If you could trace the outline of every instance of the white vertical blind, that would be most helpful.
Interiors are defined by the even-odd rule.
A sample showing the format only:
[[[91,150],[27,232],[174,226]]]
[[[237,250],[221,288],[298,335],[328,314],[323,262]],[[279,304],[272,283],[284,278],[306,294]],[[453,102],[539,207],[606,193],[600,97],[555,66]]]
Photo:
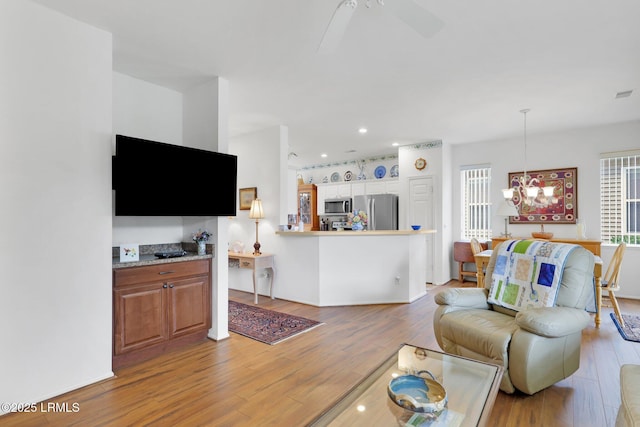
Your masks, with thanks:
[[[491,168],[486,166],[477,166],[475,167],[464,167],[461,171],[461,176],[462,190],[461,188],[463,213],[462,218],[462,239],[470,239],[475,237],[480,240],[489,240],[491,237],[491,223],[490,218],[491,206],[490,195],[491,173]]]
[[[603,242],[615,244],[623,241],[630,245],[640,245],[640,151],[630,151],[632,152],[609,153],[602,154],[600,162],[601,226],[601,238]]]

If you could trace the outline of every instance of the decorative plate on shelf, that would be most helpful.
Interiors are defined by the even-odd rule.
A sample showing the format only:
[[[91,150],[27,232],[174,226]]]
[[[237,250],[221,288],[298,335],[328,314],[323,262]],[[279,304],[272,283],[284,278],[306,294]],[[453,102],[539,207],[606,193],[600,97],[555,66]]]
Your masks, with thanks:
[[[353,175],[351,171],[346,171],[344,175],[344,180],[347,181],[351,181],[353,179]]]
[[[382,165],[381,165],[377,167],[376,168],[374,172],[376,178],[379,179],[383,178],[386,174],[386,168]]]
[[[398,171],[399,167],[396,163],[396,165],[393,165],[390,170],[390,176],[393,177],[397,177],[399,176],[399,172]]]
[[[331,176],[331,182],[339,182],[340,180],[340,175],[336,172],[334,172]]]

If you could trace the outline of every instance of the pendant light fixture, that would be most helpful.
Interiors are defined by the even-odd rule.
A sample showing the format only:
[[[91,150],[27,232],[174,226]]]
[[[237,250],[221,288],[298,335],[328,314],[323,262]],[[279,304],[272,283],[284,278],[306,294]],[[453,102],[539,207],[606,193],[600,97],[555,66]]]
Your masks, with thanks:
[[[519,111],[523,114],[524,120],[524,171],[522,176],[517,177],[517,185],[514,186],[514,182],[509,183],[513,187],[502,190],[504,199],[516,207],[520,206],[524,203],[530,206],[544,207],[557,202],[557,198],[554,195],[554,186],[540,186],[541,182],[538,178],[528,176],[526,168],[527,164],[527,114],[531,109],[524,109]]]

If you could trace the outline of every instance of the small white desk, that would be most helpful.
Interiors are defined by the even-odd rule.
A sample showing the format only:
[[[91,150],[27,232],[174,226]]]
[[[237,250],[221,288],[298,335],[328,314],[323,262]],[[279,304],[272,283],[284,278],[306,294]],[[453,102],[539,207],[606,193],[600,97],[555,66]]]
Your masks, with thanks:
[[[271,299],[274,299],[274,282],[275,270],[274,255],[264,253],[260,255],[253,255],[253,253],[240,253],[228,252],[228,257],[231,265],[232,261],[238,261],[238,268],[253,269],[253,275],[254,303],[258,305],[257,278],[257,271],[263,269],[270,269],[270,281],[269,286]]]

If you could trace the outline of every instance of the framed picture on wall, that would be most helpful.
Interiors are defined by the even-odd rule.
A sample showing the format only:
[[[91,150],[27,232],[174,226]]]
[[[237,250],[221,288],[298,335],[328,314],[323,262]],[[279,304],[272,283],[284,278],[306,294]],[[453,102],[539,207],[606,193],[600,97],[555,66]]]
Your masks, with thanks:
[[[553,197],[547,198],[539,191],[538,196],[530,201],[525,197],[523,188],[519,184],[519,180],[522,176],[523,172],[508,173],[509,187],[514,189],[513,202],[521,205],[517,207],[520,215],[516,217],[509,217],[509,224],[575,224],[577,216],[577,168],[563,168],[534,171],[527,171],[527,181],[533,178],[538,180],[537,187],[553,186]]]
[[[250,210],[252,201],[257,198],[257,187],[252,187],[248,188],[239,188],[239,210]]]

